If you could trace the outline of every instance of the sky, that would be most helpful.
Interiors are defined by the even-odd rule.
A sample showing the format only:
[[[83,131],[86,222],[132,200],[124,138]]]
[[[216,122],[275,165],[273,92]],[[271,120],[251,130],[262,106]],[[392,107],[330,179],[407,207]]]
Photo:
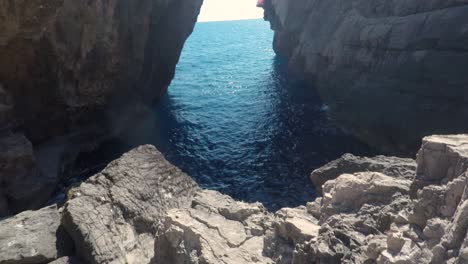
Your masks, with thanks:
[[[235,20],[246,19],[263,18],[263,9],[256,7],[257,0],[204,0],[204,1],[198,20],[200,22],[212,21]]]

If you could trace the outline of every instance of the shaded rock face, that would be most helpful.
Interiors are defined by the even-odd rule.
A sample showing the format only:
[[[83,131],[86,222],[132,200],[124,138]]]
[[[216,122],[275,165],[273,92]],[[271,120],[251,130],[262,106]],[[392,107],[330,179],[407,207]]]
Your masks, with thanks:
[[[376,1],[362,0],[300,0],[296,1],[268,0],[264,2],[265,18],[270,21],[275,34],[273,45],[276,53],[288,58],[291,68],[300,72],[317,87],[326,104],[330,106],[330,113],[336,121],[351,130],[363,140],[386,151],[399,152],[415,151],[420,144],[419,140],[424,136],[440,133],[464,133],[468,127],[468,111],[466,107],[468,98],[468,70],[468,16],[468,2],[439,0],[431,1],[380,0]]]
[[[50,206],[37,211],[26,211],[13,217],[4,220],[0,222],[0,263],[46,263],[66,255],[73,253],[73,242],[60,225],[60,221],[61,217],[56,206]]]
[[[165,92],[173,76],[184,42],[193,29],[203,0],[142,0],[136,1],[114,0],[81,1],[65,0],[14,1],[0,0],[0,217],[28,209],[36,209],[43,205],[59,187],[58,182],[71,175],[62,175],[67,168],[73,168],[73,162],[80,153],[97,149],[103,141],[118,138],[129,128],[134,129],[133,123],[149,111],[149,105]],[[13,136],[3,130],[23,134]]]
[[[38,170],[31,142],[22,135],[8,133],[0,137],[0,217],[12,214],[24,210],[41,206],[49,199],[54,189],[55,179],[49,178]]]
[[[186,208],[190,206],[192,196],[200,189],[193,180],[171,164],[152,146],[147,145],[135,149],[125,154],[120,158],[110,163],[103,171],[87,180],[78,187],[69,191],[69,199],[65,205],[62,222],[66,230],[72,237],[76,247],[78,256],[84,259],[86,263],[148,263],[154,254],[154,237],[160,221],[164,219],[165,213],[172,208]]]
[[[151,101],[164,93],[172,78],[184,42],[193,29],[202,1],[198,0],[191,1],[177,0],[164,1],[156,0],[130,1],[119,0],[86,2],[68,0],[40,1],[17,1],[1,0],[0,8],[0,127],[22,127],[33,142],[44,140],[63,133],[74,127],[103,119],[106,111],[112,116],[118,109],[125,113],[132,104]]]

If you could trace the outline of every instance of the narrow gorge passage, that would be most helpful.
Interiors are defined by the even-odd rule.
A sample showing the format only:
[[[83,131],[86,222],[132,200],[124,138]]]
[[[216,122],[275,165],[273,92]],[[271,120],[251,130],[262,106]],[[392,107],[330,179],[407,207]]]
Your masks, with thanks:
[[[296,206],[311,200],[316,195],[308,177],[313,169],[348,152],[356,154],[370,154],[369,149],[354,138],[341,131],[327,119],[326,107],[312,88],[288,73],[285,64],[274,53],[271,45],[273,36],[268,23],[262,20],[231,21],[198,23],[193,33],[186,43],[176,71],[176,75],[167,93],[154,107],[153,124],[148,129],[155,129],[152,141],[167,159],[190,175],[203,187],[218,190],[235,198],[251,202],[260,201],[273,210],[286,206]]]

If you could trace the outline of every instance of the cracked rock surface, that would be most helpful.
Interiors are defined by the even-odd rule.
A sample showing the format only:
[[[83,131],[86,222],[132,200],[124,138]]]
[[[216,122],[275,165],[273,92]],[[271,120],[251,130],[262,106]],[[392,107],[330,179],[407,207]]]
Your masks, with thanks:
[[[174,209],[169,211],[161,229],[158,233],[155,244],[155,254],[154,263],[224,263],[228,264],[255,263],[274,263],[271,259],[263,255],[263,238],[265,231],[271,228],[272,214],[266,212],[265,208],[260,204],[249,204],[235,201],[231,198],[214,191],[205,190],[196,194],[189,209]]]
[[[316,189],[317,193],[322,193],[322,186],[326,181],[331,180],[342,174],[347,174],[352,173],[369,171],[382,173],[388,176],[412,180],[414,177],[416,169],[416,162],[412,159],[393,157],[382,156],[370,157],[361,157],[350,154],[344,154],[343,156],[336,160],[330,162],[312,172],[310,178]]]
[[[50,206],[37,211],[25,211],[13,217],[5,219],[0,222],[0,263],[10,263],[14,264],[31,263],[47,263],[60,257],[65,256],[73,252],[73,244],[71,240],[60,225],[60,214],[55,206]]]
[[[91,263],[152,263],[156,264],[217,263],[236,264],[243,263],[314,264],[344,263],[381,264],[468,264],[468,172],[466,167],[468,135],[426,136],[417,158],[417,169],[412,176],[412,161],[402,162],[402,167],[380,172],[369,171],[367,164],[362,172],[350,172],[363,165],[363,159],[348,159],[347,163],[356,160],[348,170],[339,160],[332,164],[340,164],[340,169],[328,164],[320,171],[327,171],[331,179],[324,183],[322,196],[304,206],[282,209],[276,212],[269,212],[259,203],[244,203],[215,191],[200,189],[193,180],[167,161],[153,146],[142,146],[131,151],[111,163],[102,171],[68,193],[69,199],[63,209],[48,207],[35,212],[30,211],[0,221],[0,247],[2,251],[0,263]],[[60,217],[63,226],[73,240],[76,251],[63,253],[55,246],[66,240],[57,237]],[[333,176],[333,171],[348,173]],[[389,164],[394,164],[395,158],[389,157]],[[381,165],[385,158],[378,157]]]
[[[323,195],[307,205],[294,208],[284,208],[274,213],[264,212],[258,204],[246,204],[212,191],[202,191],[196,195],[189,209],[176,209],[169,211],[156,239],[154,263],[163,263],[166,259],[173,263],[285,263],[304,264],[309,263],[421,264],[468,263],[468,201],[467,174],[465,165],[466,153],[464,147],[468,142],[468,135],[426,137],[417,160],[417,170],[412,160],[389,157],[366,158],[344,157],[317,170],[331,178],[323,186]],[[425,174],[439,180],[419,185],[414,184],[419,179],[425,179]],[[258,241],[247,249],[245,245],[250,241]],[[252,218],[262,220],[254,225],[250,223]],[[243,217],[239,217],[240,208],[244,209]],[[413,190],[415,197],[409,196]]]
[[[64,226],[74,240],[79,256],[89,263],[147,263],[154,256],[154,235],[167,210],[174,208],[190,207],[192,195],[200,189],[191,178],[169,163],[153,146],[146,145],[137,148],[125,154],[120,158],[112,162],[101,172],[69,192],[69,199],[64,209],[63,222]]]

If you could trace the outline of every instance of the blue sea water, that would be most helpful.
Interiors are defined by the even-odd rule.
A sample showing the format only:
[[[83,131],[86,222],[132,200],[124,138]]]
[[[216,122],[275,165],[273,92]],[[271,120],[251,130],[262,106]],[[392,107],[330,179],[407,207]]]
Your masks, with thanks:
[[[314,189],[308,177],[313,169],[347,152],[362,153],[368,149],[352,137],[339,130],[327,117],[326,108],[313,88],[288,73],[286,66],[272,51],[273,34],[268,23],[261,20],[239,21],[198,23],[193,33],[186,43],[176,71],[176,75],[167,93],[155,106],[155,144],[167,159],[190,175],[203,187],[218,190],[235,198],[251,202],[260,201],[273,210],[285,206],[295,206],[314,199]]]

